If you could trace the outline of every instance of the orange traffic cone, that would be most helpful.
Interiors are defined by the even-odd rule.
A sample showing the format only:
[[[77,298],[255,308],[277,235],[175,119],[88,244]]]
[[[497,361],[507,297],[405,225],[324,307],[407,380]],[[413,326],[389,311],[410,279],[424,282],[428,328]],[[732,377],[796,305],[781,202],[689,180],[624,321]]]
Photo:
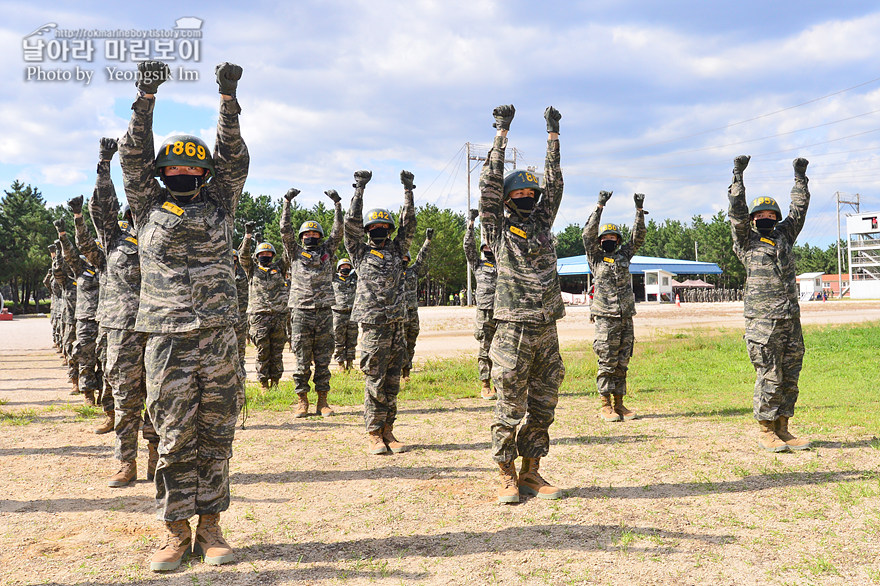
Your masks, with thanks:
[[[675,296],[675,303],[677,307],[681,307],[680,297],[677,293]]]

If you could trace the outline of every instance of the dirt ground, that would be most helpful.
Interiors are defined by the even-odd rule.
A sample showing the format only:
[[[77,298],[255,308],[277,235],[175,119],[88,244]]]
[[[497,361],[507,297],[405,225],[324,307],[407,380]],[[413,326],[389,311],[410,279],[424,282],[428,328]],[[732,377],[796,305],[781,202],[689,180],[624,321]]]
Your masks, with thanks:
[[[541,464],[546,477],[566,491],[559,502],[530,499],[516,506],[495,505],[496,473],[488,452],[492,404],[477,399],[408,401],[403,391],[396,433],[414,448],[408,453],[384,457],[365,455],[361,409],[344,406],[335,418],[294,420],[289,413],[251,413],[246,430],[238,430],[231,467],[233,504],[221,522],[238,555],[236,563],[218,568],[193,561],[167,576],[149,572],[149,558],[162,532],[154,513],[154,486],[143,479],[146,447],[140,453],[141,480],[129,488],[108,489],[105,478],[114,472],[112,437],[92,434],[97,420],[77,416],[78,399],[69,396],[58,356],[51,348],[48,319],[32,318],[0,323],[0,411],[31,414],[33,422],[20,426],[4,418],[0,431],[0,584],[406,584],[880,584],[880,442],[860,429],[812,429],[813,451],[773,456],[754,449],[753,423],[747,413],[711,419],[677,415],[675,406],[628,423],[606,424],[595,418],[595,397],[561,396],[551,433],[552,448]],[[742,329],[742,303],[682,305],[639,304],[635,330],[639,339],[694,328]],[[417,358],[476,354],[472,331],[473,308],[422,308]],[[804,324],[880,321],[880,302],[802,303]],[[558,325],[562,343],[593,338],[587,308],[573,307]]]

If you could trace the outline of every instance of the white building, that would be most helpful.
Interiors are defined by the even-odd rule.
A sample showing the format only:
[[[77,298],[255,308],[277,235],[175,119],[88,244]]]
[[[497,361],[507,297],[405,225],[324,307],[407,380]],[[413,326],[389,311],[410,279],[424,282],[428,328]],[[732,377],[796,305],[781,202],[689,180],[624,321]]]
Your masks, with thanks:
[[[880,225],[878,221],[880,217],[880,212],[868,212],[848,215],[846,219],[847,231],[847,245],[850,274],[850,295],[852,299],[880,298]]]

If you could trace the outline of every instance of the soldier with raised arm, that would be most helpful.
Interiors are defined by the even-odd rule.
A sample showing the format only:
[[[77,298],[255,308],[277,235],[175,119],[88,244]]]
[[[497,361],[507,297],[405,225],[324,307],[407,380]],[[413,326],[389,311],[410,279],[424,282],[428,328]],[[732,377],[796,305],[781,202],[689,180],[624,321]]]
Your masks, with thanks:
[[[801,327],[793,246],[804,225],[810,198],[806,173],[808,161],[802,157],[793,160],[794,176],[789,213],[784,219],[777,201],[769,196],[754,197],[747,205],[743,175],[751,157],[742,154],[734,160],[733,178],[728,191],[729,213],[735,253],[747,271],[743,296],[745,324],[745,339],[750,359],[757,373],[753,400],[754,416],[761,427],[758,444],[762,449],[772,452],[809,449],[810,443],[807,439],[795,437],[788,428],[799,393],[798,382],[805,351]]]
[[[235,557],[219,526],[219,514],[230,507],[229,468],[236,421],[244,400],[244,385],[240,378],[238,347],[234,329],[238,316],[232,252],[233,220],[248,171],[249,155],[239,129],[240,106],[234,94],[243,69],[227,62],[215,69],[221,100],[214,152],[196,135],[173,135],[153,150],[153,114],[156,90],[169,76],[169,67],[159,61],[138,63],[138,90],[129,127],[119,146],[125,189],[137,228],[142,279],[135,329],[146,333],[145,368],[147,383],[147,409],[160,438],[156,477],[158,518],[164,522],[166,539],[150,560],[152,571],[174,570],[191,550],[210,564],[228,563]],[[194,540],[188,519],[196,514],[199,518]]]
[[[463,241],[464,252],[468,263],[475,276],[476,284],[475,298],[476,310],[474,335],[480,344],[478,354],[478,369],[481,386],[480,397],[490,401],[496,398],[496,394],[491,385],[491,373],[492,363],[489,357],[489,351],[495,334],[496,324],[494,317],[494,302],[497,273],[494,254],[488,244],[483,243],[478,254],[475,237],[474,222],[479,214],[479,210],[471,209]]]
[[[353,265],[350,259],[342,258],[337,263],[333,283],[335,301],[333,308],[334,342],[335,346],[334,355],[340,370],[349,371],[355,358],[358,334],[358,323],[350,318],[355,296],[357,283],[357,274],[353,269]]]
[[[408,252],[404,255],[404,273],[406,305],[405,335],[407,351],[405,363],[401,378],[408,381],[412,365],[415,347],[420,328],[418,309],[419,305],[418,298],[418,281],[427,273],[427,259],[429,246],[434,233],[434,228],[427,228],[425,240],[417,255],[415,262],[410,264],[411,258]]]

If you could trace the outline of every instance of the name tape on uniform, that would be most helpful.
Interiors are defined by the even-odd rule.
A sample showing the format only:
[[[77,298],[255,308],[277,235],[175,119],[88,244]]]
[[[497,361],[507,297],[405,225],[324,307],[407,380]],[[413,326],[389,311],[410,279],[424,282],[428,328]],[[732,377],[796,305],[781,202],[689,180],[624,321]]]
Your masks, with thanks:
[[[774,246],[776,245],[774,241],[763,237],[759,239],[761,240],[759,241],[772,245],[770,246]]]
[[[510,228],[510,232],[522,238],[527,238],[527,233],[523,230],[515,226],[511,226]]]
[[[381,259],[384,259],[384,254],[376,250],[371,249],[370,252],[372,254],[376,256]]]
[[[614,264],[615,260],[612,258],[608,257],[604,257],[603,260],[608,263],[613,264]]]
[[[170,202],[166,201],[161,207],[166,210],[180,217],[184,212],[184,210],[178,206]]]

